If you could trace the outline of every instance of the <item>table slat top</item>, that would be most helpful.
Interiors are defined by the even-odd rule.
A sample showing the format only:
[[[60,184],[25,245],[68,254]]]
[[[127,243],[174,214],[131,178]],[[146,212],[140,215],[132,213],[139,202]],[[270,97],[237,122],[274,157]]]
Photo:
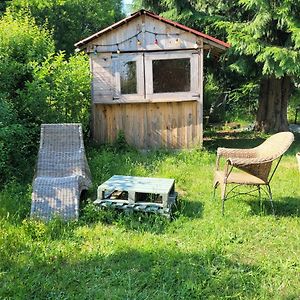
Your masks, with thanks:
[[[130,176],[114,175],[108,180],[99,186],[100,189],[105,190],[117,190],[122,191],[146,193],[161,194],[168,194],[174,185],[175,181],[174,179],[160,178],[140,177],[134,176]]]

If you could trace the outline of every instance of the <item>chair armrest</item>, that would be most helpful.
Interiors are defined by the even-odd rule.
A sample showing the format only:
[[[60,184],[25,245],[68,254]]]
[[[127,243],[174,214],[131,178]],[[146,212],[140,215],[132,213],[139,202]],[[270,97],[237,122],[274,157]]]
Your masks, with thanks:
[[[253,158],[257,157],[257,153],[255,149],[247,149],[229,148],[220,148],[220,146],[217,150],[217,156],[218,156],[226,158]]]
[[[232,165],[233,166],[238,168],[239,167],[255,165],[267,163],[269,163],[273,161],[273,159],[264,158],[260,158],[256,157],[254,158],[228,158],[227,160],[228,164]]]

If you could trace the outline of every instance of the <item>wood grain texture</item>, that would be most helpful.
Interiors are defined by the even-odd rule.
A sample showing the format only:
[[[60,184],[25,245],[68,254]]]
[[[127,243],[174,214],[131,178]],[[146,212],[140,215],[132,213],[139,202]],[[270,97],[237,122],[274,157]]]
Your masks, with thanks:
[[[173,26],[147,16],[142,16],[125,24],[114,30],[107,32],[100,37],[94,40],[88,45],[87,50],[89,52],[93,52],[96,48],[98,52],[115,52],[119,49],[121,52],[128,51],[132,52],[132,51],[155,50],[153,51],[162,50],[166,50],[183,49],[194,48],[196,43],[200,38],[192,33],[180,29]],[[155,44],[155,38],[157,41]]]
[[[202,131],[199,130],[200,126],[199,122],[202,118],[198,115],[202,108],[198,110],[199,101],[187,101],[185,102],[151,103],[123,104],[108,105],[104,104],[95,104],[94,111],[93,125],[94,129],[94,140],[99,143],[113,142],[116,138],[119,131],[123,131],[128,143],[140,149],[159,148],[168,148],[175,149],[190,148],[201,145],[202,141]]]

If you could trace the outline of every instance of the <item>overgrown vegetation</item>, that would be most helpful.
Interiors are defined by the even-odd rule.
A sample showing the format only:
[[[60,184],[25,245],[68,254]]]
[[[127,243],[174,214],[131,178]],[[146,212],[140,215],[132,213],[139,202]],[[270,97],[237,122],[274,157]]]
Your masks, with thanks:
[[[276,216],[272,215],[269,201],[265,197],[261,205],[256,197],[240,196],[226,202],[225,217],[221,216],[220,192],[215,200],[211,199],[213,173],[216,147],[251,147],[260,143],[262,138],[251,133],[242,133],[230,136],[212,135],[204,144],[206,150],[196,150],[178,152],[156,151],[141,153],[134,150],[115,151],[113,147],[88,147],[88,159],[92,172],[94,185],[89,194],[89,201],[95,200],[97,186],[112,175],[119,174],[176,178],[176,189],[179,193],[179,206],[172,223],[157,215],[124,214],[113,211],[99,211],[91,204],[84,205],[79,221],[66,223],[56,219],[47,224],[28,219],[30,204],[30,185],[9,184],[1,193],[0,198],[0,298],[44,299],[221,299],[297,299],[300,292],[299,274],[300,270],[299,249],[300,226],[299,221],[300,213],[297,164],[295,154],[300,145],[299,137],[282,161],[272,183]]]
[[[39,26],[45,26],[49,31],[53,32],[53,36],[56,48],[57,51],[64,50],[68,55],[74,53],[74,44],[79,41],[121,19],[122,15],[121,8],[121,0],[116,0],[112,1],[108,0],[103,0],[100,2],[97,0],[54,0],[14,0],[12,1],[7,1],[7,8],[14,13],[25,12],[29,13],[36,21]]]
[[[297,299],[300,294],[300,274],[299,238],[300,194],[295,153],[299,150],[300,136],[283,159],[272,184],[276,216],[272,215],[269,203],[266,199],[261,203],[255,198],[241,196],[226,202],[226,217],[221,217],[219,199],[211,200],[213,172],[217,147],[249,147],[257,145],[262,139],[254,133],[240,133],[236,135],[220,136],[211,131],[205,135],[204,149],[174,152],[164,150],[141,153],[129,146],[121,132],[114,144],[103,146],[88,145],[87,152],[94,184],[89,192],[87,202],[82,204],[80,219],[76,222],[64,222],[58,218],[46,223],[29,218],[34,167],[40,124],[50,122],[81,122],[87,137],[88,130],[90,77],[87,57],[80,54],[72,55],[74,42],[114,22],[121,16],[120,1],[78,1],[60,0],[54,1],[15,0],[0,2],[0,147],[0,299]],[[97,186],[115,174],[174,178],[179,196],[179,203],[172,222],[156,215],[118,213],[114,210],[100,211],[91,203],[96,199]],[[205,109],[212,117],[219,117],[218,121],[229,121],[252,114],[257,107],[258,85],[255,70],[250,69],[247,55],[240,60],[233,56],[225,63],[232,66],[224,72],[206,73]],[[220,14],[228,11],[229,21],[242,20],[249,14],[238,8],[240,3],[224,1],[141,1],[167,17],[225,39],[226,31],[211,25],[225,18]],[[206,65],[213,71],[219,63],[206,53]],[[291,119],[298,104],[296,93],[292,101]],[[290,5],[290,1],[282,3]]]
[[[39,132],[41,123],[62,122],[81,122],[85,131],[87,131],[89,118],[90,90],[90,79],[88,58],[80,54],[74,55],[66,59],[63,52],[55,54],[54,42],[49,31],[36,25],[35,20],[26,14],[12,14],[8,12],[0,20],[0,114],[1,118],[0,125],[0,184],[15,178],[21,178],[27,175],[26,165],[31,168],[34,163]]]

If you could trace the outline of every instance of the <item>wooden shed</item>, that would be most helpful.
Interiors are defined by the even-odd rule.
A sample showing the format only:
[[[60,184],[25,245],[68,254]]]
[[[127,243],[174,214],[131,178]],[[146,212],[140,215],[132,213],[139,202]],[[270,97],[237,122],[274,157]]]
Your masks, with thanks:
[[[188,148],[201,145],[203,132],[203,64],[204,52],[217,55],[229,47],[227,43],[145,10],[141,10],[93,35],[75,44],[78,49],[84,50],[89,54],[92,77],[92,135],[94,140],[100,143],[110,142],[114,140],[120,131],[124,132],[127,142],[139,148],[144,149],[165,147],[170,148]]]

